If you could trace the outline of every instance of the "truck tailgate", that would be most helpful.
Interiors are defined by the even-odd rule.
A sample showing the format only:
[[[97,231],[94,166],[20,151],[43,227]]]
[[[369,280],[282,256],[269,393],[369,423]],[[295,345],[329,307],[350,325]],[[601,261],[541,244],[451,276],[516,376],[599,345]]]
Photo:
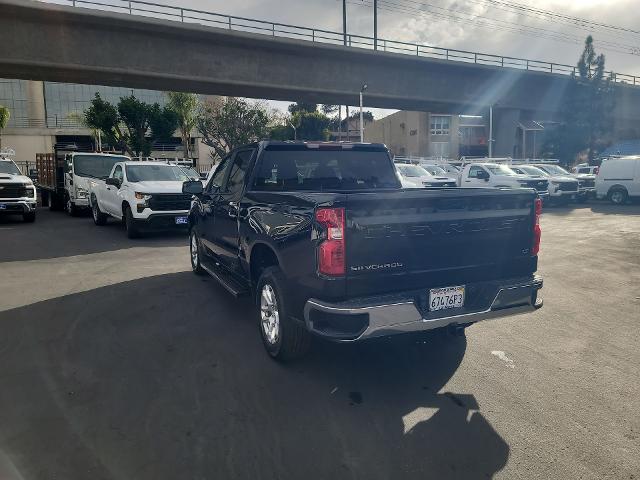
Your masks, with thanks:
[[[535,271],[538,258],[531,255],[533,233],[535,192],[530,190],[455,189],[444,190],[417,190],[383,191],[372,193],[349,193],[346,200],[346,231],[347,296],[361,296],[426,287],[451,286],[473,282],[525,276]]]

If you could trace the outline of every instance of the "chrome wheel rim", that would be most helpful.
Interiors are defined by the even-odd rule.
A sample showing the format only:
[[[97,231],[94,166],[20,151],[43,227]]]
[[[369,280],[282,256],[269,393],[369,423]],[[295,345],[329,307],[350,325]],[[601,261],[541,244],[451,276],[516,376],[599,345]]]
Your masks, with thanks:
[[[198,264],[198,252],[197,239],[195,234],[192,234],[191,237],[190,247],[191,253],[191,257],[192,265],[195,269],[196,268]]]
[[[278,341],[279,335],[279,312],[275,293],[271,285],[267,284],[262,287],[260,302],[260,310],[262,327],[264,336],[268,343],[272,345]]]

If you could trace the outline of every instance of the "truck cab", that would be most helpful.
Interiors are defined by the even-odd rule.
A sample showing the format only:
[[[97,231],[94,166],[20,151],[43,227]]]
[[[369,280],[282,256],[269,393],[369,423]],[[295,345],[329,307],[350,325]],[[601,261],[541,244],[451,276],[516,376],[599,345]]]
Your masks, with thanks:
[[[31,179],[23,174],[14,162],[10,159],[0,155],[0,215],[22,215],[24,222],[34,222],[36,217],[36,189]]]
[[[90,184],[92,180],[101,179],[106,178],[109,174],[116,162],[129,160],[127,156],[97,153],[72,153],[65,156],[64,178],[65,200],[65,208],[68,213],[73,216],[77,215],[80,211],[89,209],[89,198]]]
[[[538,194],[543,201],[549,199],[548,183],[548,179],[535,176],[519,174],[509,167],[502,164],[484,162],[482,163],[472,163],[465,165],[460,175],[460,186],[464,188],[477,188],[482,187],[505,188],[533,188]]]

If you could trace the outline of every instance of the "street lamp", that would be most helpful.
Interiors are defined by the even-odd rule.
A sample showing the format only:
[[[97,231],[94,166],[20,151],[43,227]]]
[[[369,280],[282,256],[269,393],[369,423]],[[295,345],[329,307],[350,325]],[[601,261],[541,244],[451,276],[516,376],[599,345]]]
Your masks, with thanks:
[[[363,114],[363,94],[365,90],[367,90],[368,86],[365,82],[361,88],[359,97],[360,101],[360,119],[359,123],[360,131],[360,142],[363,143],[364,141]]]
[[[296,128],[291,121],[287,120],[287,122],[291,127],[294,131],[294,141],[298,140],[297,139],[297,130]]]

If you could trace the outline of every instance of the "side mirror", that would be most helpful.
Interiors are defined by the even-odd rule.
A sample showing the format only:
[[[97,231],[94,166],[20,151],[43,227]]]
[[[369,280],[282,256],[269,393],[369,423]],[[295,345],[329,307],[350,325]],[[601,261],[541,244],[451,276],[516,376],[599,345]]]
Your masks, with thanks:
[[[119,188],[120,186],[120,182],[118,179],[111,177],[109,177],[105,179],[105,184],[115,186]]]
[[[201,181],[197,180],[184,181],[182,187],[182,192],[186,194],[196,195],[200,195],[204,192],[203,186]]]

